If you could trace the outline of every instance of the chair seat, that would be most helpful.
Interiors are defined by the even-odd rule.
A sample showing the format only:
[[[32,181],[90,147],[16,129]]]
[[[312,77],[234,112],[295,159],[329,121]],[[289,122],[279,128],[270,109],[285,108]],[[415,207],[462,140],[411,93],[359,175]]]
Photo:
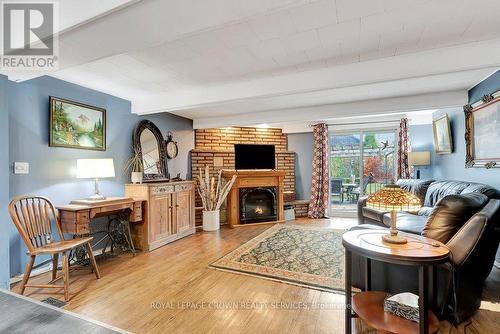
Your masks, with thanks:
[[[74,248],[85,244],[91,241],[94,237],[83,237],[79,238],[61,241],[57,241],[35,249],[30,255],[47,254],[52,254],[59,253],[70,250]]]

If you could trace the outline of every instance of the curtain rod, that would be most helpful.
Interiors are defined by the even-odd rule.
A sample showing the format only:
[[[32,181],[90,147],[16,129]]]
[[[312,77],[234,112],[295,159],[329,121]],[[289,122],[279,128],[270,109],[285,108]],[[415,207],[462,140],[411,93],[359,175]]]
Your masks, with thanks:
[[[370,121],[360,122],[340,123],[326,123],[327,126],[335,126],[350,125],[354,125],[373,124],[379,124],[395,122],[399,122],[401,120],[394,119],[396,120],[377,121]],[[319,123],[312,123],[307,126],[311,127],[317,124],[321,124]]]

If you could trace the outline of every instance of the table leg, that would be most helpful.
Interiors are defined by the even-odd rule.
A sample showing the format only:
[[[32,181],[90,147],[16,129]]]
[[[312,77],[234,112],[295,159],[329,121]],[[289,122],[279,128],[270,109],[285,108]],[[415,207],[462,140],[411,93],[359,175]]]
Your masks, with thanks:
[[[370,258],[366,258],[365,261],[365,291],[371,291],[371,260]]]
[[[428,288],[428,273],[427,266],[421,265],[423,266],[419,266],[419,325],[419,334],[428,334],[428,306],[427,302]]]
[[[122,220],[122,223],[125,225],[126,229],[126,233],[127,233],[126,237],[128,244],[129,248],[134,256],[136,255],[136,251],[134,245],[131,233],[130,224],[128,220]]]
[[[345,271],[344,275],[345,283],[345,304],[346,308],[345,313],[345,334],[352,334],[352,311],[351,307],[352,299],[352,284],[351,279],[352,281],[351,275],[352,271],[351,268],[352,264],[351,259],[352,256],[350,251],[347,249],[345,249]]]
[[[437,293],[436,289],[437,283],[437,271],[436,266],[432,266],[428,268],[429,274],[429,292],[430,308],[435,311],[437,310],[437,305],[438,307],[437,300]]]

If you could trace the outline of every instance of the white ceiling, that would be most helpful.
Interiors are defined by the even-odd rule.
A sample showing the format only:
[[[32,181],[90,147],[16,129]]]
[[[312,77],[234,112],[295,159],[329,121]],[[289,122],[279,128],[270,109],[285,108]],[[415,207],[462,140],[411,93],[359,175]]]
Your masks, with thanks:
[[[128,4],[136,2],[138,0],[108,0],[104,1],[100,0],[87,0],[83,1],[79,0],[58,0],[57,2],[59,6],[59,24],[57,32],[63,32],[72,28],[74,28],[81,24],[85,23],[103,15],[110,14],[112,11],[117,10]]]
[[[95,13],[81,5],[81,1],[69,1],[65,8],[74,14],[68,29],[60,36],[61,70],[49,75],[109,93],[132,101],[134,112],[141,114],[167,111],[196,120],[195,126],[251,124],[252,114],[258,113],[264,122],[274,114],[287,118],[287,113],[277,111],[410,96],[427,96],[416,108],[428,109],[436,107],[426,94],[450,92],[457,99],[446,103],[458,105],[464,102],[465,91],[500,66],[500,0],[188,0],[163,0],[123,1],[115,0],[99,7],[89,6]],[[320,117],[313,113],[303,113],[301,121]],[[12,79],[26,78],[21,75],[8,73]]]

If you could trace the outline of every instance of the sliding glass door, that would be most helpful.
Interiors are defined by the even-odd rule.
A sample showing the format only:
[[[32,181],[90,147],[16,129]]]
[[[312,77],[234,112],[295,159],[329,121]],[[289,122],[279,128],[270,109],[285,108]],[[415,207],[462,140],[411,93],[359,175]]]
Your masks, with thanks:
[[[387,184],[392,183],[394,178],[396,139],[395,130],[391,131],[363,131],[340,134],[331,133],[330,138],[330,189],[331,215],[342,215],[355,213],[357,200],[362,196],[377,191]]]

